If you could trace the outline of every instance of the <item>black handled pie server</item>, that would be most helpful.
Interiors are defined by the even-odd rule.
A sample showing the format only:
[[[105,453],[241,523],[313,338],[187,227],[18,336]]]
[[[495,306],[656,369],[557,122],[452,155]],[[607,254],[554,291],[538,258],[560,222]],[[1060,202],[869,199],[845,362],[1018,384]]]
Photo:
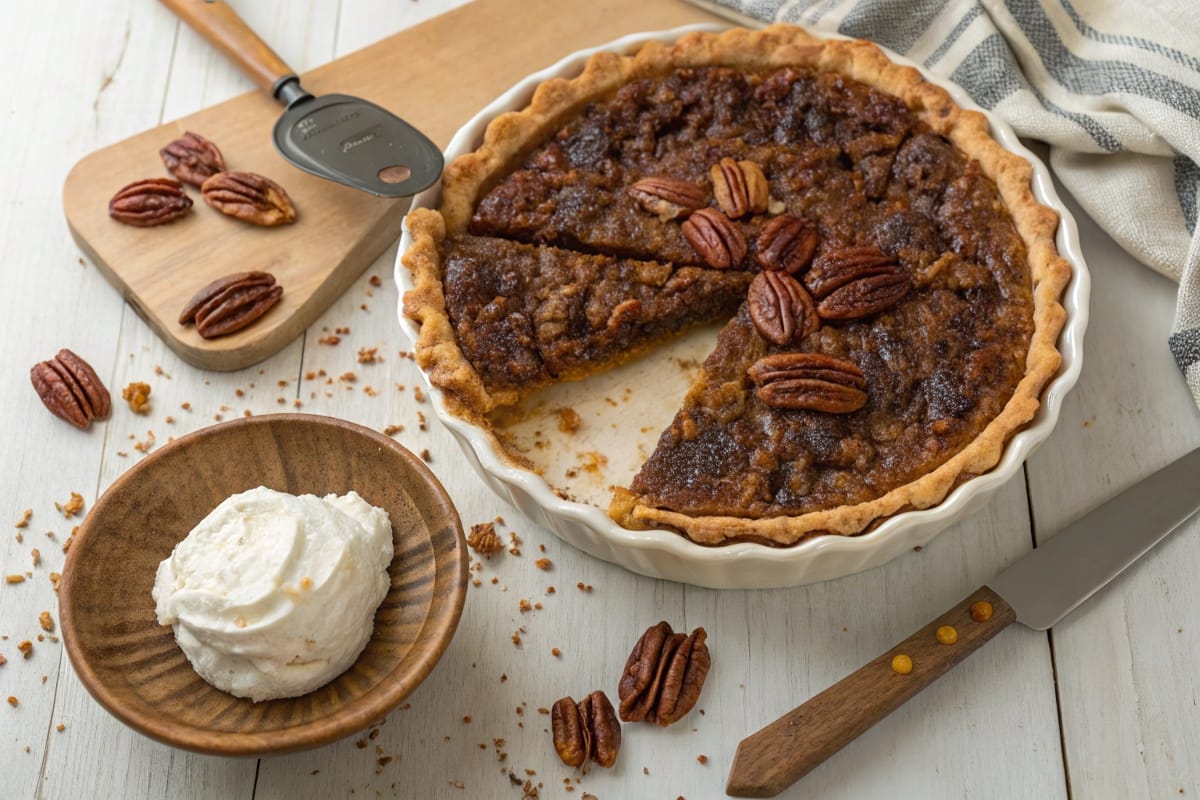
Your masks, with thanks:
[[[260,86],[286,107],[274,129],[274,142],[281,155],[298,168],[315,175],[383,197],[409,197],[432,185],[440,176],[444,162],[441,150],[416,128],[380,106],[350,95],[332,94],[315,97],[304,90],[297,75],[245,23],[223,0],[160,0],[167,7],[233,61]]]

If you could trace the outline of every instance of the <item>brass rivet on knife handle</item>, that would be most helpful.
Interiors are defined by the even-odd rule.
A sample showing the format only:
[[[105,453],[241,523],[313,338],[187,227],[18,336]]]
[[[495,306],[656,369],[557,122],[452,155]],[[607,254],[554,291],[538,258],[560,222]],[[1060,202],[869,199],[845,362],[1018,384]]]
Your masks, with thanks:
[[[771,797],[784,790],[923,689],[1016,620],[1015,612],[1000,596],[985,586],[884,654],[739,743],[725,791],[733,797]],[[903,652],[912,658],[913,670],[901,676],[891,668],[892,657]],[[972,619],[971,606],[981,600],[990,603],[994,612],[985,622]],[[952,646],[939,643],[935,631],[946,624],[957,629],[958,639]]]
[[[251,30],[235,11],[222,0],[161,0],[172,12],[228,57],[261,88],[272,92],[277,81],[284,76],[292,74],[293,70],[264,42]]]

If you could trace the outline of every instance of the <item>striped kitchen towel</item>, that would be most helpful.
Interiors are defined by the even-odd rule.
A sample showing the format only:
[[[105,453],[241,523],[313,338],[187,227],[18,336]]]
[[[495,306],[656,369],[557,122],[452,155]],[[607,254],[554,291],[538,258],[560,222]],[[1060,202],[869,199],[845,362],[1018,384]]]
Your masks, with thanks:
[[[719,13],[758,20],[788,22],[878,42],[962,86],[979,105],[998,114],[1022,137],[1041,140],[1050,145],[1050,163],[1057,176],[1089,215],[1136,259],[1181,284],[1169,347],[1200,406],[1200,238],[1197,231],[1197,197],[1200,175],[1200,4],[1194,0],[1007,0],[692,0]]]

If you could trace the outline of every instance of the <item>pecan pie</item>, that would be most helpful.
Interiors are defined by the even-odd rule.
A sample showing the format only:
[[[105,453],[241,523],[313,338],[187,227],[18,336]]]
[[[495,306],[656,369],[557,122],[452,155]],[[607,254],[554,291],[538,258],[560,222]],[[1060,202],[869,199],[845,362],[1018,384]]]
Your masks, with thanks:
[[[1066,316],[1058,301],[1072,272],[1052,243],[1058,218],[1031,195],[1031,166],[993,141],[982,114],[961,109],[915,70],[892,63],[871,43],[817,40],[796,27],[777,25],[760,32],[691,33],[673,44],[650,43],[633,56],[599,52],[576,78],[545,81],[525,109],[494,119],[480,148],[449,165],[438,210],[417,209],[407,217],[413,243],[403,258],[415,285],[405,298],[405,313],[421,324],[416,358],[449,399],[452,410],[486,426],[489,414],[556,380],[577,379],[639,353],[692,324],[727,319],[700,374],[630,486],[617,489],[609,513],[625,527],[670,527],[705,545],[747,539],[788,546],[818,533],[855,534],[902,510],[935,505],[958,483],[995,466],[1010,436],[1030,420],[1061,359],[1054,344]]]

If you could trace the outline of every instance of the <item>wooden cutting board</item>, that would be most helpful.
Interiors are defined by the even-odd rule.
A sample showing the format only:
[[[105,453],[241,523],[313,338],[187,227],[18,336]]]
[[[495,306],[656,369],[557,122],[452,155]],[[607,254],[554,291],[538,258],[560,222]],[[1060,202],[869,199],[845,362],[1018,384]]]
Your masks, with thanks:
[[[189,364],[213,370],[237,370],[269,357],[305,330],[398,235],[408,201],[378,198],[304,173],[288,164],[274,150],[270,133],[282,109],[266,93],[254,91],[142,133],[86,156],[69,172],[62,195],[66,217],[75,241],[161,338]],[[629,33],[716,20],[707,13],[674,0],[477,0],[300,76],[312,94],[336,92],[358,95],[394,111],[444,147],[460,124],[518,80],[576,50],[600,44]],[[284,185],[299,211],[295,225],[260,229],[225,216],[204,205],[197,190],[187,189],[195,202],[192,212],[178,222],[154,228],[135,228],[115,222],[107,214],[107,202],[117,189],[138,179],[166,175],[158,149],[190,129],[210,139],[222,149],[229,168],[261,173]],[[285,289],[281,303],[250,328],[209,342],[176,322],[180,311],[198,289],[223,275],[246,270],[270,271]]]

